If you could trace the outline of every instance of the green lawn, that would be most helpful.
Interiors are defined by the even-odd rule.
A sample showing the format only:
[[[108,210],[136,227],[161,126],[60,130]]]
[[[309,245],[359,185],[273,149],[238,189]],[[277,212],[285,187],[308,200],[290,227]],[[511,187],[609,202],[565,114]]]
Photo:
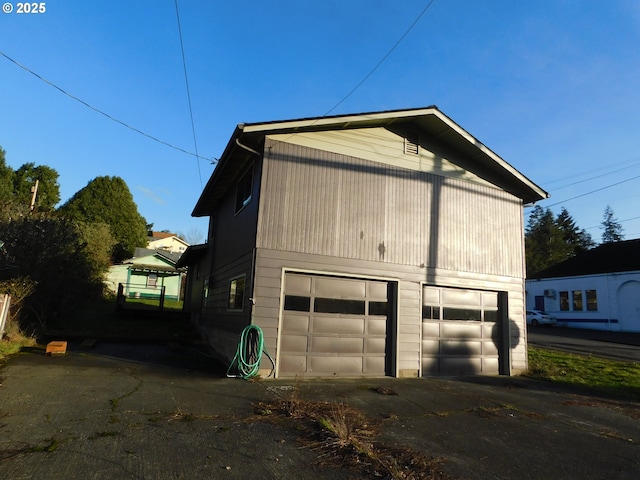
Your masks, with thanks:
[[[529,347],[529,370],[527,376],[538,379],[566,385],[588,389],[594,392],[631,400],[640,400],[640,364],[636,362],[628,362],[614,361],[590,356],[586,356],[532,347]]]

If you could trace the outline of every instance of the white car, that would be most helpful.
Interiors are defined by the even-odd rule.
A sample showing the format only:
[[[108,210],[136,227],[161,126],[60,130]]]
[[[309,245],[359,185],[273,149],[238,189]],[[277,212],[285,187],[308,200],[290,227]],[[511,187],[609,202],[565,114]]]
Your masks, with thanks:
[[[549,326],[556,325],[557,321],[556,318],[543,311],[537,310],[532,310],[530,311],[526,311],[526,322],[527,324],[535,327],[540,325],[544,325]]]

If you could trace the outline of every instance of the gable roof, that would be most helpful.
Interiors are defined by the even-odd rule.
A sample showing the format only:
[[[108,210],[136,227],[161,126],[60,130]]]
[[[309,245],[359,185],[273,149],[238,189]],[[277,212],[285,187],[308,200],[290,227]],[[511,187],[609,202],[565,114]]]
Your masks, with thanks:
[[[493,176],[499,179],[501,188],[522,199],[525,204],[548,198],[548,194],[435,107],[431,106],[424,108],[375,112],[256,123],[239,124],[232,135],[219,161],[192,212],[193,216],[207,216],[234,181],[239,169],[254,156],[262,155],[259,150],[266,135],[275,134],[296,134],[306,132],[311,132],[382,127],[390,129],[407,126],[429,134],[460,152],[472,161],[479,169],[491,171]]]
[[[145,257],[154,256],[173,266],[175,266],[181,256],[181,253],[170,252],[165,250],[159,249],[151,249],[139,247],[135,247],[134,256],[130,259],[122,263],[135,263],[136,259],[139,259]]]
[[[190,245],[182,255],[176,264],[176,268],[181,268],[193,265],[197,263],[207,252],[208,246],[207,244]]]
[[[640,239],[602,244],[595,248],[582,253],[530,276],[530,279],[554,278],[609,273],[616,273],[640,270]]]

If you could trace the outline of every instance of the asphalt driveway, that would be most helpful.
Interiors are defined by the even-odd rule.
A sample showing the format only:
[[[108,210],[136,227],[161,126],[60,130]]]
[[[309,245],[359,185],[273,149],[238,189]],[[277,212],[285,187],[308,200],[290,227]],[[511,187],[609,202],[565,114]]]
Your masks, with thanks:
[[[263,380],[250,382],[227,378],[215,362],[190,350],[160,345],[102,344],[86,352],[73,345],[65,357],[47,357],[38,349],[12,357],[0,371],[0,479],[246,479],[350,479],[371,478],[370,474],[325,465],[322,451],[308,446],[293,423],[266,421],[255,414],[255,403],[295,395],[302,400],[345,403],[365,413],[378,432],[375,442],[440,458],[442,472],[458,479],[636,479],[640,470],[640,404],[595,397],[549,388],[549,385],[522,378],[493,377],[398,379]]]

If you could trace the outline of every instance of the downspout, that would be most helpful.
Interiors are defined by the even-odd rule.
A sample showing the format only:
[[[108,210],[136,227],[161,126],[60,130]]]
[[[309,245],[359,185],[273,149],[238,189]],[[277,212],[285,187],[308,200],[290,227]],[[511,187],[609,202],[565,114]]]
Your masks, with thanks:
[[[259,152],[241,143],[237,137],[235,140],[237,145],[247,151],[255,155],[260,157],[261,155]]]
[[[254,247],[252,252],[251,269],[251,297],[249,298],[250,318],[250,324],[253,325],[253,307],[255,304],[255,271],[256,253],[257,249]],[[255,150],[241,143],[237,137],[236,137],[235,141],[238,146],[247,151],[259,157],[262,157],[262,154]]]
[[[251,263],[251,297],[247,300],[249,300],[250,315],[250,325],[253,325],[253,308],[255,304],[255,269],[257,248],[253,248]],[[238,137],[236,137],[235,140],[236,145],[254,155],[261,158],[263,154],[241,143]],[[238,128],[242,129],[244,125],[239,125]]]

